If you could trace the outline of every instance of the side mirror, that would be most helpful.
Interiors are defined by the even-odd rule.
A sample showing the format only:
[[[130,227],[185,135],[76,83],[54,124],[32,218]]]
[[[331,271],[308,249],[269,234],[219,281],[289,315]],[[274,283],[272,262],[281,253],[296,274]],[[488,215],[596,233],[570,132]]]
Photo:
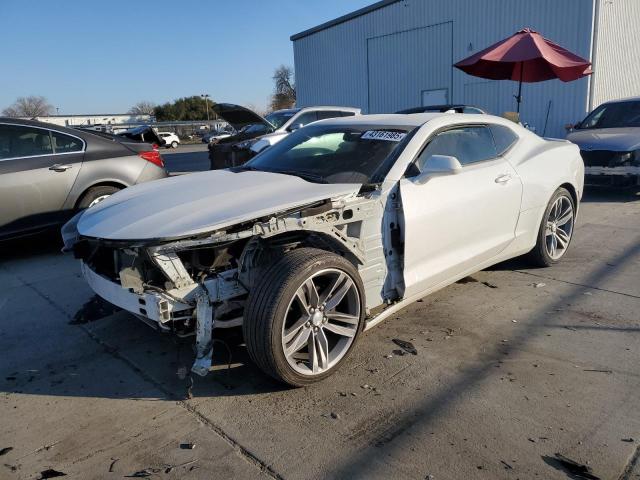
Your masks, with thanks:
[[[300,123],[296,124],[293,124],[288,127],[288,131],[291,132],[292,132],[299,129],[303,127],[304,125]]]
[[[415,177],[411,178],[412,181],[417,184],[424,184],[431,178],[437,176],[441,176],[455,174],[459,173],[462,169],[462,165],[456,157],[443,155],[433,155],[427,159],[421,173]]]

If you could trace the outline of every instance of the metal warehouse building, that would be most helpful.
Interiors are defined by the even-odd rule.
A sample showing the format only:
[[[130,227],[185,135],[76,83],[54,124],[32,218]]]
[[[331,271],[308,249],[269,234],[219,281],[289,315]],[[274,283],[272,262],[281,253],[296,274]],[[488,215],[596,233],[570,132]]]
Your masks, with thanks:
[[[566,48],[593,62],[594,75],[568,84],[557,80],[523,85],[522,121],[530,124],[541,135],[564,136],[564,125],[582,119],[589,110],[607,100],[640,95],[640,0],[384,0],[347,15],[292,36],[294,51],[298,106],[321,104],[356,106],[369,113],[391,112],[415,106],[445,103],[473,104],[497,115],[515,110],[516,81],[490,81],[470,76],[452,67],[453,63],[477,52],[525,27],[529,27]]]

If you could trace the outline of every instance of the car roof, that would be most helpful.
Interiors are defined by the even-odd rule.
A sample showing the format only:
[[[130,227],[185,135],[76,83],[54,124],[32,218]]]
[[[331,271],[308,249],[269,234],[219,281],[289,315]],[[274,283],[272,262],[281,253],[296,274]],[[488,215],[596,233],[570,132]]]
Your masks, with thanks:
[[[635,102],[640,101],[640,96],[636,96],[634,97],[630,97],[618,99],[609,100],[609,101],[603,103],[602,105],[607,104],[616,103],[631,102]]]
[[[336,110],[354,112],[358,112],[362,109],[359,108],[343,106],[318,105],[311,105],[313,106],[308,106],[300,108],[300,110],[317,110],[321,109],[332,110]]]
[[[0,117],[0,123],[8,123],[27,126],[31,126],[43,128],[51,129],[63,132],[66,132],[70,134],[77,135],[77,130],[62,126],[52,123],[44,122],[33,120],[28,120],[19,118],[9,117]]]
[[[375,127],[420,127],[433,120],[443,118],[451,120],[451,124],[466,124],[464,123],[484,124],[489,123],[507,126],[521,134],[526,130],[520,127],[516,124],[504,118],[492,115],[484,114],[448,113],[430,112],[428,113],[404,114],[385,114],[361,115],[346,117],[341,117],[322,120],[313,123],[312,125],[365,125]]]
[[[341,125],[358,125],[403,126],[401,127],[411,126],[415,127],[420,126],[435,118],[452,114],[440,113],[419,113],[417,114],[383,114],[361,115],[346,117],[338,117],[319,121],[317,123]]]

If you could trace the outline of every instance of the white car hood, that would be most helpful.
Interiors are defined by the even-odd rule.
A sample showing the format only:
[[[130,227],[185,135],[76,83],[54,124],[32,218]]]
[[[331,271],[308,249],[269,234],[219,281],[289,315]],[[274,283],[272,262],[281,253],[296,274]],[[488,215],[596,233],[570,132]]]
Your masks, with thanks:
[[[222,228],[313,202],[359,192],[360,184],[321,184],[308,182],[296,176],[256,171],[233,172],[228,170],[215,170],[206,172],[183,175],[141,184],[122,190],[89,209],[79,218],[77,229],[80,235],[97,238],[115,240],[136,240],[171,239],[191,236]]]

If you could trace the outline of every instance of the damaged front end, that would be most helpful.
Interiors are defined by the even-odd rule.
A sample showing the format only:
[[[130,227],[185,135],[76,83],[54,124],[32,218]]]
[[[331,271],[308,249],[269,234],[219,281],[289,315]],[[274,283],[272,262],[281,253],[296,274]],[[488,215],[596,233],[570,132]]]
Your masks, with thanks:
[[[245,305],[258,278],[287,251],[305,245],[336,252],[348,258],[364,272],[374,272],[371,284],[379,292],[383,277],[384,256],[366,254],[365,232],[380,232],[381,203],[365,196],[351,196],[332,200],[324,200],[266,217],[188,238],[151,241],[108,240],[83,236],[77,233],[78,216],[63,228],[66,250],[72,251],[81,262],[82,273],[93,290],[107,301],[132,313],[156,329],[182,336],[196,336],[196,358],[192,367],[192,372],[205,376],[211,368],[214,329],[240,326]],[[371,258],[377,266],[372,269]],[[371,250],[382,250],[372,245]]]

